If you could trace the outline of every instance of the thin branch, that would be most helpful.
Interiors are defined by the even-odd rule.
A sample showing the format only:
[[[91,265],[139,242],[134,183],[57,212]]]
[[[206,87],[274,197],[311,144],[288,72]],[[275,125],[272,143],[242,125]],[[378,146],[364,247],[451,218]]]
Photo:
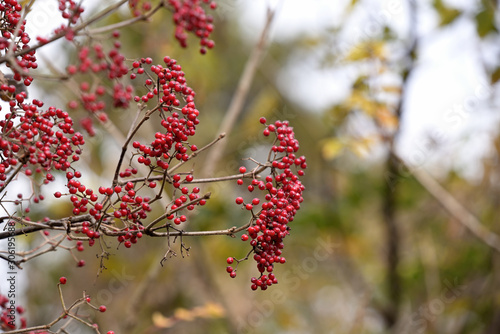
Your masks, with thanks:
[[[170,174],[184,164],[201,153],[214,145],[219,141],[225,137],[226,135],[225,133],[221,133],[218,137],[208,144],[194,152],[189,156],[188,160],[184,161],[181,161],[180,163],[173,167],[168,170],[169,174]]]
[[[441,205],[450,215],[465,227],[480,240],[498,252],[500,252],[500,237],[483,226],[479,220],[444,188],[428,173],[422,169],[410,169],[409,170],[415,178]]]
[[[120,0],[119,2],[111,6],[99,13],[94,17],[85,22],[84,22],[77,26],[72,29],[75,33],[85,28],[95,22],[100,20],[111,13],[116,10],[125,3],[129,0]],[[56,34],[43,43],[39,43],[31,47],[26,48],[20,50],[13,54],[14,57],[17,57],[26,54],[43,46],[50,43],[55,41],[65,36],[67,32],[63,31]],[[5,63],[11,57],[6,55],[6,56],[0,58],[0,64]]]
[[[91,29],[87,32],[90,35],[94,35],[103,33],[111,31],[125,27],[133,24],[140,21],[144,21],[148,19],[162,7],[164,6],[164,2],[162,1],[153,9],[149,12],[133,18],[113,24],[99,28]]]
[[[163,214],[151,222],[145,229],[146,233],[147,232],[153,228],[157,223],[171,215],[191,205],[193,205],[197,203],[202,200],[205,200],[210,198],[211,194],[210,191],[203,196],[188,202],[187,202],[173,210],[169,210],[169,211]]]
[[[256,178],[258,174],[267,169],[271,167],[271,164],[265,164],[267,165],[262,165],[257,169],[253,171],[247,172],[243,174],[237,174],[219,177],[207,178],[194,179],[188,183],[190,184],[208,183],[228,181],[246,178]],[[122,181],[121,184],[124,184],[128,182],[132,182],[134,183],[146,181],[146,180],[151,181],[157,181],[163,179],[163,175],[156,175],[158,176],[134,178],[125,180],[127,181]]]
[[[18,166],[16,168],[11,174],[8,179],[7,179],[2,187],[0,187],[0,194],[5,189],[14,178],[15,177],[16,177],[23,166],[23,163],[20,162]]]
[[[255,46],[250,55],[245,66],[242,76],[241,76],[237,87],[222,123],[219,128],[218,133],[222,133],[229,134],[234,126],[235,123],[238,116],[241,112],[251,86],[254,76],[261,61],[264,50],[267,43],[269,33],[276,10],[268,9],[266,21],[258,42]],[[217,164],[221,157],[227,145],[227,141],[224,141],[214,149],[207,159],[206,165],[205,167],[206,175],[213,175]]]

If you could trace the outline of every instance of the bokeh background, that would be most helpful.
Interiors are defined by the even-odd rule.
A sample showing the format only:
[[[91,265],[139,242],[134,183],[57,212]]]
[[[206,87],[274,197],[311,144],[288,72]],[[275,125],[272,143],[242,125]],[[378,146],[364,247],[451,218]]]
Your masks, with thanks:
[[[144,239],[131,249],[117,248],[116,240],[108,240],[111,254],[100,274],[96,248],[77,254],[87,265],[80,269],[66,252],[57,251],[29,262],[21,282],[30,325],[45,323],[56,317],[60,309],[55,282],[63,275],[69,279],[63,291],[67,302],[79,298],[84,290],[98,304],[106,304],[106,313],[89,313],[104,332],[113,328],[116,333],[500,333],[500,271],[498,215],[500,195],[499,137],[500,21],[497,0],[378,0],[308,1],[220,0],[215,14],[215,48],[202,57],[197,51],[197,42],[191,37],[189,49],[180,49],[174,39],[170,13],[163,11],[148,21],[121,30],[122,51],[131,59],[148,56],[160,61],[166,54],[180,61],[190,86],[195,90],[201,121],[195,140],[199,147],[215,138],[250,53],[261,34],[269,7],[276,11],[266,49],[240,115],[226,139],[227,146],[213,176],[234,174],[244,158],[258,156],[266,144],[258,118],[289,120],[307,158],[304,202],[293,223],[283,251],[288,263],[275,267],[279,283],[266,291],[251,292],[249,279],[257,273],[252,261],[241,264],[234,280],[225,271],[227,256],[244,257],[249,247],[238,239],[219,236],[183,239],[190,250],[188,256],[171,257],[162,267],[159,263],[167,248],[166,240]],[[238,191],[235,181],[203,188],[213,194],[207,205],[189,219],[192,229],[221,229],[244,223],[248,216],[233,203]],[[106,129],[97,129],[97,136],[88,140],[86,169],[95,188],[112,174],[120,144],[106,136]],[[46,61],[61,70],[76,57],[73,49],[57,46],[50,51],[40,50]],[[56,84],[34,87],[33,93],[64,106],[73,96]],[[72,208],[47,200],[39,214],[69,215]],[[115,125],[126,135],[131,116],[123,112],[108,111]],[[107,25],[131,17],[127,8],[108,18]],[[201,174],[211,151],[197,158],[194,171]],[[89,330],[74,323],[68,333],[85,333]],[[37,238],[26,238],[26,247],[36,245]],[[144,138],[157,126],[150,123]],[[103,3],[95,3],[92,10],[98,10]],[[56,51],[58,62],[50,61]]]

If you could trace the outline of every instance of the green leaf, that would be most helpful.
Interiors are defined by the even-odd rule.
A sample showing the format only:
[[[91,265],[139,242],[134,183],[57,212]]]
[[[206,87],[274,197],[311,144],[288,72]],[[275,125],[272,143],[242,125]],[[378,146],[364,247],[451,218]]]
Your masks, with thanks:
[[[500,79],[500,67],[497,67],[495,71],[491,74],[491,84],[493,84],[497,83]]]
[[[495,25],[495,15],[493,11],[490,6],[485,6],[483,10],[477,13],[475,17],[477,27],[476,27],[478,35],[482,38],[492,32],[498,32],[498,31]]]
[[[455,21],[456,18],[461,15],[461,11],[458,10],[454,8],[449,7],[443,4],[442,0],[434,0],[433,5],[440,17],[440,26],[445,26],[450,24]]]

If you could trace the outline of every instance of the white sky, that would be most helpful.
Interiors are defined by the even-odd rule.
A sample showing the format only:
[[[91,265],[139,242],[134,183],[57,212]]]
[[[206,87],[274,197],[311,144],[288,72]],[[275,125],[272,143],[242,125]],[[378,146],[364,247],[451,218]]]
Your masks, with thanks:
[[[410,82],[410,93],[407,100],[398,151],[407,161],[417,166],[434,167],[452,167],[463,170],[464,175],[469,177],[480,176],[481,168],[480,159],[490,151],[491,137],[497,133],[499,117],[488,107],[492,94],[482,67],[481,59],[498,59],[498,48],[485,48],[476,35],[474,22],[468,18],[460,18],[448,27],[437,31],[438,17],[430,6],[430,1],[417,1],[419,7],[418,34],[420,39],[419,60]],[[319,69],[317,63],[318,55],[306,56],[299,54],[294,61],[282,69],[280,86],[284,92],[309,91],[317,92],[313,99],[308,99],[306,107],[321,111],[346,97],[354,73],[348,69],[340,70]],[[327,27],[339,26],[345,6],[349,1],[316,0],[305,2],[298,0],[286,0],[281,3],[280,11],[274,24],[272,38],[277,41],[289,41],[300,34],[309,34],[313,36]],[[349,21],[341,24],[349,24],[348,34],[342,35],[340,42],[352,46],[357,41],[370,36],[370,31],[386,23],[399,32],[401,36],[405,36],[408,22],[407,9],[400,0],[359,0],[364,5],[356,10]],[[244,1],[237,2],[238,15],[242,15],[241,29],[255,40],[263,24],[264,13],[268,4],[274,5],[276,1],[264,0]],[[444,2],[469,12],[477,7],[478,0],[452,0]],[[438,151],[425,146],[430,135],[439,141]],[[298,79],[304,73],[308,73],[307,81]]]

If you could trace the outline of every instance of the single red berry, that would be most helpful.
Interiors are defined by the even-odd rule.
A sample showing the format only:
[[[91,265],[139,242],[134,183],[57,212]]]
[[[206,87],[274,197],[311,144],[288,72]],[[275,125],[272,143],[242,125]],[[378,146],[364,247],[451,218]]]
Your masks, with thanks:
[[[107,310],[106,306],[102,305],[99,307],[99,311],[101,312],[105,312]]]
[[[253,206],[253,205],[249,203],[250,204],[246,204],[245,208],[248,210],[252,210]]]
[[[247,241],[249,239],[248,235],[244,234],[241,236],[241,240],[243,241]]]
[[[244,174],[246,172],[246,168],[243,166],[239,168],[239,172],[242,174]]]
[[[229,267],[226,267],[226,271],[229,273],[233,272],[233,268],[231,266],[227,266]]]
[[[235,260],[231,257],[228,257],[226,261],[228,264],[232,264],[234,261]]]
[[[59,282],[64,285],[65,284],[67,283],[67,278],[65,277],[60,277]]]
[[[85,261],[84,260],[80,260],[77,265],[78,267],[82,267],[85,266]]]
[[[237,197],[235,201],[237,205],[238,204],[242,204],[243,202],[243,198],[241,197]]]
[[[260,121],[261,124],[265,124],[267,121],[265,117],[261,117],[259,121]]]

